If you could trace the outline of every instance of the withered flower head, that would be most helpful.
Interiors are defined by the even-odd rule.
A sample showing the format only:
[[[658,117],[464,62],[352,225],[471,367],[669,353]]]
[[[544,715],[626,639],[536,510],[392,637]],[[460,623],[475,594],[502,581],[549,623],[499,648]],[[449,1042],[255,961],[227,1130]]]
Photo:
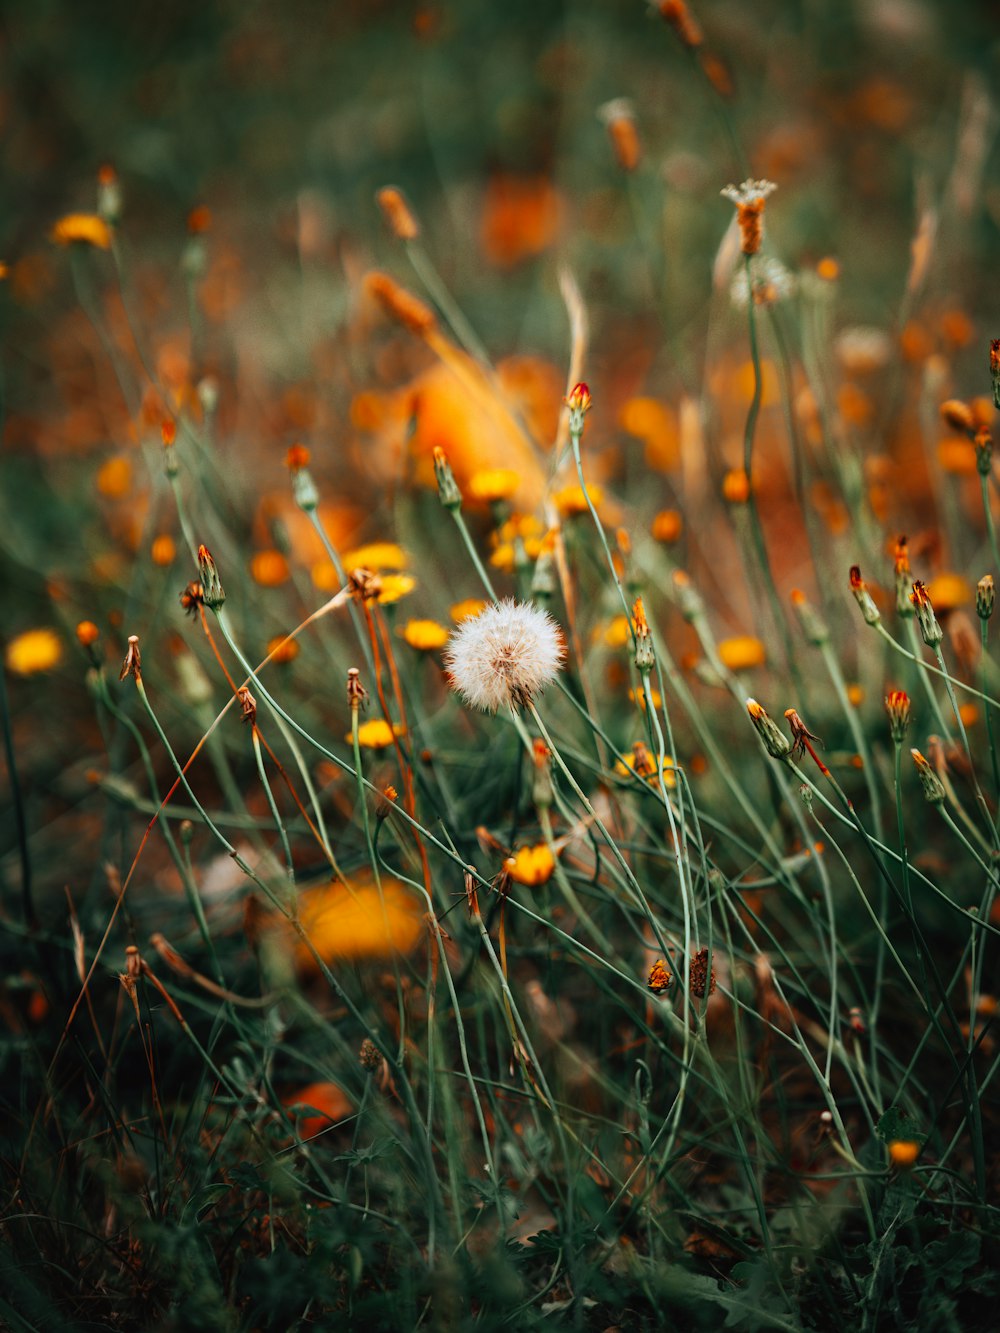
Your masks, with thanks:
[[[993,397],[994,405],[1000,408],[1000,339],[994,339],[990,341],[989,366],[992,382]]]
[[[372,1039],[366,1037],[361,1044],[359,1052],[359,1062],[366,1071],[373,1072],[379,1068],[382,1058]]]
[[[348,587],[356,600],[369,601],[377,599],[381,591],[382,585],[381,577],[376,573],[368,569],[359,567],[348,571]]]
[[[256,725],[257,704],[248,687],[244,686],[237,691],[237,697],[241,710],[241,720],[244,724],[248,723],[252,726]]]
[[[663,959],[656,959],[649,971],[646,984],[649,990],[658,995],[666,992],[672,983],[673,978]]]
[[[795,709],[791,708],[785,710],[784,716],[789,723],[792,734],[791,758],[799,759],[807,747],[815,757],[810,742],[821,743],[818,736],[810,732]]]
[[[709,951],[707,947],[699,950],[692,956],[689,971],[689,986],[692,994],[699,999],[714,993],[717,987],[715,971],[714,967],[709,968]]]
[[[130,676],[134,678],[138,684],[141,680],[141,658],[138,635],[129,636],[127,650],[120,673],[119,680],[123,681]]]
[[[354,710],[364,705],[368,693],[360,682],[360,673],[357,667],[348,668],[347,677],[347,696],[350,707]]]
[[[204,605],[204,597],[202,585],[197,581],[190,581],[178,596],[185,614],[192,616],[197,615],[199,608]]]

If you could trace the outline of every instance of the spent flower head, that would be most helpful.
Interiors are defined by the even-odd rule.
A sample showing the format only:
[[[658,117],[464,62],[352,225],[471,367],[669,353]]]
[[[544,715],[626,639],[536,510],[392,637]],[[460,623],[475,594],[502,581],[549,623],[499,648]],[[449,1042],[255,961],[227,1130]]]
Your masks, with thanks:
[[[728,184],[720,193],[732,201],[737,210],[737,220],[741,235],[741,247],[744,255],[754,255],[759,251],[763,236],[763,216],[766,198],[778,188],[776,184],[765,179],[759,180],[748,179],[738,186]]]
[[[549,613],[530,604],[506,600],[489,606],[478,615],[463,622],[453,635],[445,657],[453,685],[470,705],[493,713],[503,706],[516,707],[530,703],[534,696],[554,679],[562,664],[565,648],[558,626]]]
[[[981,620],[986,621],[992,617],[996,601],[995,587],[993,575],[987,573],[977,583],[976,602],[977,614]]]

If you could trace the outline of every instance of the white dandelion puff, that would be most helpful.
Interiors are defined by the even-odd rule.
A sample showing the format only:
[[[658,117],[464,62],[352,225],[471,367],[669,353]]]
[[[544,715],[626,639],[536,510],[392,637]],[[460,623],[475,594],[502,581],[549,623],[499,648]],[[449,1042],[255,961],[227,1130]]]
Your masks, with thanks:
[[[558,625],[549,613],[533,605],[506,599],[485,609],[478,615],[464,621],[452,636],[444,657],[453,686],[471,706],[494,713],[503,706],[525,706],[555,678],[563,662],[565,649]]]

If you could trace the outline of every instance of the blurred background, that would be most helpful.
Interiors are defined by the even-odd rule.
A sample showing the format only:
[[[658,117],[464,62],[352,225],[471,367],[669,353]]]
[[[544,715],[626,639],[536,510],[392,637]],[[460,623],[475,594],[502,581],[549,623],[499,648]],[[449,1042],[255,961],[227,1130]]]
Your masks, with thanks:
[[[229,530],[204,522],[265,632],[279,633],[311,603],[299,583],[294,611],[287,603],[289,567],[252,564],[276,546],[323,591],[322,552],[296,529],[284,459],[296,440],[309,447],[337,544],[434,536],[426,511],[397,503],[437,443],[449,447],[464,482],[474,464],[504,464],[503,442],[481,459],[474,415],[450,398],[426,346],[390,327],[364,294],[363,274],[381,266],[418,291],[420,286],[374,203],[377,188],[402,187],[421,222],[424,246],[540,438],[553,439],[570,350],[559,266],[575,274],[591,324],[585,371],[595,393],[588,472],[608,489],[608,521],[646,526],[664,508],[683,514],[679,558],[709,581],[725,629],[749,628],[738,560],[705,497],[738,461],[749,393],[744,312],[732,304],[717,260],[734,212],[719,190],[751,173],[779,184],[767,210],[767,250],[804,284],[836,274],[836,308],[814,338],[888,531],[934,525],[935,432],[909,464],[922,390],[982,393],[985,340],[997,330],[996,285],[986,280],[1000,252],[1000,186],[996,142],[1000,26],[995,5],[898,0],[704,1],[693,10],[705,36],[696,57],[643,0],[392,3],[64,3],[11,1],[0,16],[4,408],[0,553],[6,643],[40,626],[57,635],[46,657],[9,664],[16,737],[41,826],[73,809],[96,744],[73,625],[93,619],[118,654],[129,631],[149,642],[184,628],[175,596],[191,575],[157,457],[164,415],[209,416],[217,454],[212,503]],[[791,516],[787,464],[775,462],[770,524],[780,582],[816,588],[803,537]],[[115,259],[97,245],[53,243],[58,218],[96,210],[100,170],[111,168],[122,198]],[[475,590],[454,579],[448,547],[425,542],[423,615]],[[820,476],[811,498],[832,536],[832,567],[855,560],[840,502]],[[608,133],[608,102],[628,98],[641,150],[636,170],[624,172]],[[759,458],[782,457],[782,407],[766,378]],[[932,534],[923,548],[934,574],[958,563]],[[977,486],[966,459],[948,486]]]

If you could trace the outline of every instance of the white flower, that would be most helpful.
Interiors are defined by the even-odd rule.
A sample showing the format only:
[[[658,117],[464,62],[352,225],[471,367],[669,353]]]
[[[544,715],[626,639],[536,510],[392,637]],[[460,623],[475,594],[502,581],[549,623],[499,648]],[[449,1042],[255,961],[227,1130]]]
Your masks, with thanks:
[[[761,180],[748,179],[738,186],[728,185],[720,192],[722,196],[728,198],[737,206],[752,204],[765,199],[778,188],[776,184],[765,179]]]
[[[795,277],[777,258],[755,256],[752,261],[752,280],[755,302],[759,304],[769,304],[786,299],[794,293]],[[730,298],[734,306],[745,308],[748,302],[749,287],[746,268],[742,267],[735,272],[730,291]]]
[[[452,636],[445,657],[453,685],[470,705],[492,713],[504,706],[524,706],[557,675],[565,655],[565,648],[557,624],[547,612],[530,604],[506,599],[485,609],[478,615],[464,621]]]

